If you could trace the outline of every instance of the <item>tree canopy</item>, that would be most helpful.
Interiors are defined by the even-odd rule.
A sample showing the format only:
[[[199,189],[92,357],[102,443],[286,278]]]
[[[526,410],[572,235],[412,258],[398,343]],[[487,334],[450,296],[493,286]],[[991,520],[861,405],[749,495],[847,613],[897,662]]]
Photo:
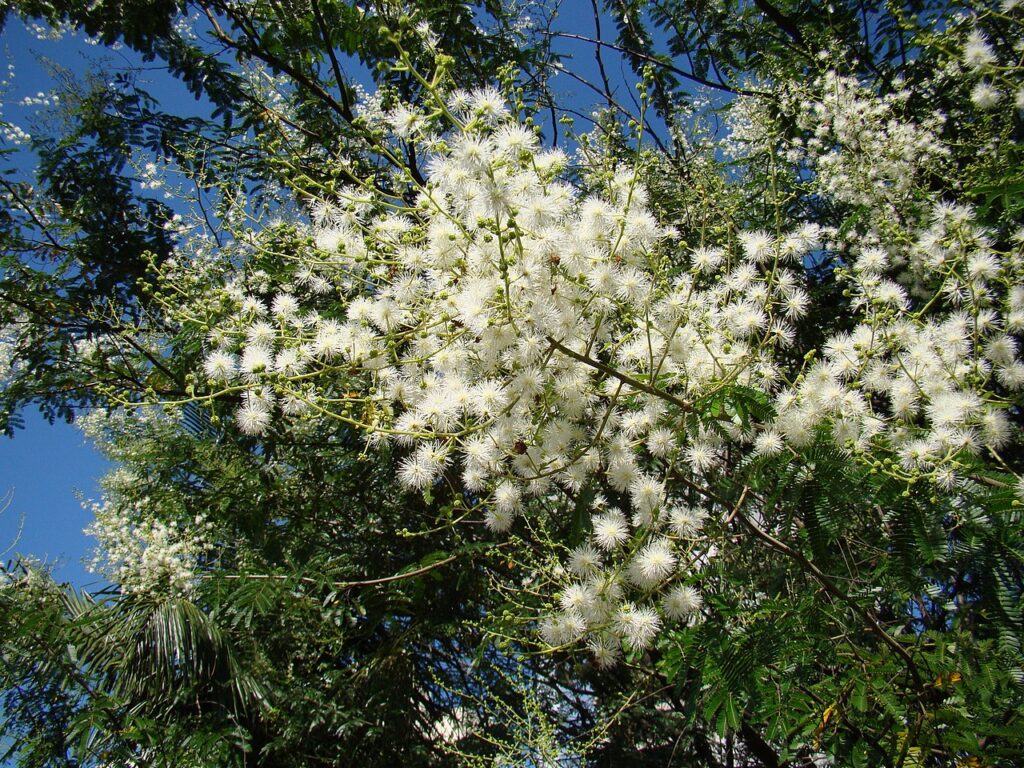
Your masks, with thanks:
[[[13,435],[27,406],[77,423],[115,463],[94,503],[95,568],[111,585],[92,594],[59,584],[31,562],[8,563],[0,583],[0,745],[21,766],[786,766],[1015,766],[1024,755],[1022,335],[1024,331],[1024,6],[1016,3],[607,0],[590,4],[232,0],[91,3],[18,0],[2,5],[5,21],[71,31],[161,65],[198,100],[195,115],[177,114],[133,74],[64,77],[59,107],[32,137],[5,123],[7,140],[29,141],[37,168],[25,175],[11,145],[0,180],[0,422]]]

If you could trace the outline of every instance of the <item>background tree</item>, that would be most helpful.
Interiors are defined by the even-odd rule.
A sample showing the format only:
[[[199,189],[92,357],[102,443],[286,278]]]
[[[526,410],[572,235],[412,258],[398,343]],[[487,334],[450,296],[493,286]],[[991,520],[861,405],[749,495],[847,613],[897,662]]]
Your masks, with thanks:
[[[25,761],[233,764],[447,762],[742,765],[1011,765],[1020,758],[1021,667],[1020,398],[1021,267],[1019,9],[945,5],[613,3],[593,10],[601,112],[567,157],[552,149],[575,107],[552,98],[562,41],[582,35],[516,24],[517,7],[316,3],[295,10],[275,3],[93,6],[21,3],[18,13],[73,25],[162,61],[211,107],[208,119],[174,118],[127,80],[114,90],[81,91],[68,132],[47,142],[37,186],[9,181],[4,283],[13,369],[4,390],[8,421],[28,401],[68,416],[81,404],[107,407],[89,426],[118,464],[95,511],[105,568],[118,588],[94,598],[64,593],[35,571],[10,570],[5,590],[7,731]],[[185,222],[131,184],[139,153],[152,153],[194,187]],[[613,51],[634,66],[641,92],[634,106],[607,75]]]

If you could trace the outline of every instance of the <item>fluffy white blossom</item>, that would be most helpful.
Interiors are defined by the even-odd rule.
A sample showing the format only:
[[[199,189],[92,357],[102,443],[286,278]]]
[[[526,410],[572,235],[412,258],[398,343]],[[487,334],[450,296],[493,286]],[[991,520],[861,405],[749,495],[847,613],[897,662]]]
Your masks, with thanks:
[[[703,602],[699,593],[691,587],[684,585],[679,585],[670,590],[663,599],[663,606],[666,616],[674,620],[686,619],[701,609]]]
[[[565,154],[542,148],[537,131],[511,117],[503,94],[493,89],[449,95],[448,103],[461,122],[436,129],[423,164],[425,182],[411,205],[355,186],[315,205],[294,272],[277,287],[255,273],[233,286],[234,308],[213,324],[202,366],[213,396],[237,397],[236,380],[246,387],[234,414],[239,430],[255,437],[306,419],[329,418],[364,431],[372,448],[387,442],[398,457],[397,481],[408,492],[426,492],[443,482],[459,484],[490,531],[500,535],[562,494],[583,505],[598,487],[611,498],[578,508],[590,530],[558,566],[557,606],[538,629],[551,646],[585,641],[600,667],[614,663],[622,648],[648,648],[664,619],[689,620],[701,609],[700,593],[679,583],[711,556],[704,523],[725,513],[699,494],[740,465],[781,465],[817,441],[830,441],[853,461],[884,454],[883,470],[904,481],[926,478],[940,488],[956,488],[965,461],[1011,440],[1005,393],[1024,390],[1024,366],[1017,337],[1024,329],[1021,259],[1007,250],[1006,238],[982,226],[970,205],[929,192],[952,150],[944,142],[947,114],[924,113],[911,120],[905,90],[877,94],[856,78],[827,70],[804,82],[780,84],[770,108],[755,94],[729,105],[734,158],[777,156],[779,110],[802,137],[781,149],[799,184],[836,211],[857,212],[841,230],[780,216],[747,224],[724,218],[685,242],[681,222],[659,219],[643,180],[653,177],[652,166],[619,164],[568,183]],[[975,108],[994,109],[1005,96],[992,43],[977,30],[968,35],[958,70]],[[845,293],[840,330],[823,334],[807,325],[816,291],[807,275],[826,263]],[[400,140],[429,129],[415,109],[400,106],[378,116],[383,129]]]

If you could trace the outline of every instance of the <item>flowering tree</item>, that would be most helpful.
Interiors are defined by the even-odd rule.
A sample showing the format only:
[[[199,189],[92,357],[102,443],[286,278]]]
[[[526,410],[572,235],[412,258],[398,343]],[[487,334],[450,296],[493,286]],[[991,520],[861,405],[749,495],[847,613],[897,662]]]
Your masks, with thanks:
[[[87,428],[120,463],[96,507],[97,567],[120,589],[119,597],[62,612],[70,634],[49,647],[82,647],[83,671],[113,702],[75,680],[81,729],[108,732],[95,713],[128,712],[141,735],[102,742],[119,759],[147,759],[170,727],[199,733],[180,758],[214,763],[297,759],[295,749],[334,762],[328,732],[373,743],[374,759],[511,764],[1014,765],[1021,752],[1021,417],[1024,244],[1019,153],[1022,125],[1021,8],[1004,6],[769,5],[611,4],[619,37],[600,37],[610,19],[594,8],[601,107],[580,132],[547,79],[563,69],[550,25],[512,22],[519,8],[495,9],[489,32],[432,6],[364,8],[314,3],[296,18],[271,5],[198,4],[192,24],[123,33],[130,46],[163,56],[198,88],[186,54],[212,41],[238,54],[243,69],[219,72],[215,103],[247,119],[225,157],[257,155],[222,178],[204,176],[194,146],[224,147],[223,134],[190,132],[191,149],[160,159],[170,173],[202,180],[217,209],[161,225],[174,250],[137,249],[145,278],[76,311],[107,324],[75,331],[58,367],[106,409],[86,418]],[[46,323],[15,309],[8,320],[13,405],[33,375],[17,362]],[[636,67],[636,110],[623,104],[603,65],[613,51]],[[117,30],[95,12],[49,6],[44,13],[112,38]],[[8,605],[53,601],[31,575],[9,577]],[[374,91],[345,79],[346,54],[377,65]],[[120,628],[131,652],[95,641],[98,620]],[[379,701],[380,717],[353,714]],[[41,651],[12,641],[23,659]]]

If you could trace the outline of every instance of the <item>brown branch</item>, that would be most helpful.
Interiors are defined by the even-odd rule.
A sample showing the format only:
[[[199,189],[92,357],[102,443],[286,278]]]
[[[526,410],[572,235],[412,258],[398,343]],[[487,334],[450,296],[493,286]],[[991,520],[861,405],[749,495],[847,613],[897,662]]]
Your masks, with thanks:
[[[407,572],[381,578],[339,582],[322,582],[310,577],[300,576],[296,577],[286,574],[224,574],[217,577],[226,580],[254,580],[285,581],[294,579],[307,584],[329,586],[335,589],[346,589],[384,584],[415,577],[436,569],[457,559],[459,555],[453,555],[438,562]]]
[[[775,750],[750,724],[747,720],[743,719],[741,723],[740,735],[744,743],[753,755],[757,757],[765,768],[780,768],[779,755]]]
[[[576,352],[560,343],[551,336],[545,337],[553,348],[572,358],[623,382],[636,389],[645,392],[675,405],[685,412],[691,412],[694,406],[691,402],[678,398],[673,395],[615,369],[597,360]]]
[[[774,549],[795,561],[818,581],[827,592],[848,606],[866,622],[873,633],[901,658],[914,680],[916,686],[919,690],[924,688],[924,682],[911,655],[904,647],[888,634],[869,611],[861,606],[838,587],[835,582],[804,555],[773,536],[752,522],[739,510],[735,516],[757,537]]]
[[[739,513],[750,489],[745,485],[742,490],[740,495],[732,510],[723,523],[723,528],[726,528]]]

